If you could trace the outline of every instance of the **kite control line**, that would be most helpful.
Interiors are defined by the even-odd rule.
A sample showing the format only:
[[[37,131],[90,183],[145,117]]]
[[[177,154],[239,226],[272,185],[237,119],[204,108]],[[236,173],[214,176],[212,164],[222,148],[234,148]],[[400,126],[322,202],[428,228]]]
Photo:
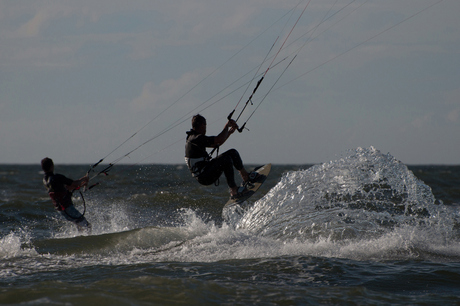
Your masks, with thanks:
[[[276,58],[284,47],[285,44],[296,26],[306,10],[311,1],[309,0],[299,16],[286,37],[275,55],[272,60],[270,64],[262,76],[257,83],[252,93],[246,102],[243,108],[235,121],[236,122],[238,121],[250,102],[252,106],[253,104],[252,99],[268,72],[272,68]],[[245,128],[247,122],[254,112],[253,112],[249,118],[245,121],[241,127],[236,129],[241,133]],[[241,98],[235,107],[235,109],[227,117],[229,121],[232,117],[241,100]],[[263,64],[273,48],[276,43],[278,39],[277,38],[268,53],[261,65]],[[292,62],[292,59],[291,62],[286,68],[289,67]],[[282,72],[284,73],[286,69]],[[277,82],[280,79],[278,78]]]

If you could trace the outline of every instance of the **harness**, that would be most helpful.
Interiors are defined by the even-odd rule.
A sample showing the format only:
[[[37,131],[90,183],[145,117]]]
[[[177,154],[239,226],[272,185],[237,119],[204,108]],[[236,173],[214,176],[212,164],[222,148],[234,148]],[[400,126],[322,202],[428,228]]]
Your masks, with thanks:
[[[67,190],[59,191],[54,191],[51,185],[50,181],[50,177],[43,179],[44,184],[48,191],[48,193],[56,210],[65,213],[68,217],[77,221],[83,218],[86,211],[86,203],[83,194],[79,189],[79,188],[74,190],[71,192]],[[67,214],[65,210],[73,204],[72,200],[73,192],[76,190],[79,192],[83,203],[84,208],[83,212],[79,218],[75,218]]]
[[[201,152],[202,157],[194,158],[185,157],[185,161],[188,167],[191,172],[193,177],[198,177],[206,166],[208,162],[212,159],[212,157],[205,149],[190,141],[189,142],[189,137],[198,135],[192,128],[191,130],[187,132],[187,143],[192,145],[199,149],[202,153]]]
[[[189,158],[185,157],[185,161],[188,167],[191,172],[193,177],[198,177],[202,172],[205,167],[206,167],[207,163],[210,159],[204,157],[198,158]]]
[[[72,199],[71,201],[72,193],[66,190],[59,191],[55,191],[50,181],[51,180],[51,176],[43,178],[43,182],[46,188],[54,206],[57,211],[63,211],[71,205],[72,205]]]
[[[57,211],[63,211],[71,205],[72,205],[72,201],[71,199],[72,193],[71,193],[67,191],[58,192],[51,191],[49,194],[54,206]]]

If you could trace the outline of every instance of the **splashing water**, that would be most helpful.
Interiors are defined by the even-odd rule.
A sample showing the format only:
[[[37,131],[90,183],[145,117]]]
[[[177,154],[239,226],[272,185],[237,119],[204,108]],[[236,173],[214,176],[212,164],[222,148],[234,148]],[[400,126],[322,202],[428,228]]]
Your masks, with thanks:
[[[329,239],[336,240],[370,238],[376,238],[398,227],[431,224],[437,220],[437,216],[444,211],[435,202],[431,189],[420,180],[402,163],[389,154],[383,154],[371,146],[365,149],[361,148],[352,151],[350,155],[339,160],[314,166],[306,170],[286,173],[271,191],[246,212],[236,225],[237,228],[244,229],[267,237],[287,239]],[[452,222],[443,221],[445,226],[452,226]]]
[[[215,262],[223,260],[288,256],[310,256],[361,259],[375,259],[440,258],[454,261],[458,261],[460,233],[455,208],[437,204],[430,188],[420,180],[404,165],[389,154],[383,154],[372,147],[365,149],[358,148],[342,159],[315,166],[305,170],[288,172],[283,175],[277,185],[232,223],[224,223],[221,227],[206,215],[191,208],[168,211],[168,223],[151,222],[164,216],[160,209],[146,210],[151,206],[131,199],[124,201],[113,201],[109,204],[97,205],[89,199],[90,215],[94,227],[91,235],[79,235],[72,226],[67,223],[43,236],[36,233],[34,229],[16,230],[0,240],[0,253],[5,257],[25,261],[5,272],[21,274],[22,267],[35,267],[36,260],[48,256],[59,261],[63,258],[81,258],[81,266],[104,263],[112,264],[164,262]],[[59,264],[51,263],[51,268],[61,269]],[[170,207],[159,202],[155,208]],[[216,205],[221,205],[220,199],[216,198]]]

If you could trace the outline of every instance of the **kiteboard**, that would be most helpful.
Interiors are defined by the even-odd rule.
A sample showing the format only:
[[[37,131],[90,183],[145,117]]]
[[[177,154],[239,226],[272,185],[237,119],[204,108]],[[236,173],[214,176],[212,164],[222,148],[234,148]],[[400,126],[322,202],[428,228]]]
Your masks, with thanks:
[[[257,167],[249,173],[249,178],[250,178],[249,182],[244,182],[241,184],[239,189],[245,188],[248,190],[243,195],[237,198],[233,198],[231,197],[225,205],[224,208],[236,204],[240,204],[244,202],[248,199],[255,194],[255,193],[261,186],[265,181],[270,172],[271,168],[271,164],[267,164],[262,166]]]
[[[240,187],[245,187],[249,190],[242,196],[237,198],[230,198],[223,208],[222,215],[227,224],[231,226],[235,226],[244,214],[248,203],[246,202],[261,186],[265,181],[271,169],[271,164],[267,164],[256,168],[249,173],[250,177],[250,183],[242,183]]]

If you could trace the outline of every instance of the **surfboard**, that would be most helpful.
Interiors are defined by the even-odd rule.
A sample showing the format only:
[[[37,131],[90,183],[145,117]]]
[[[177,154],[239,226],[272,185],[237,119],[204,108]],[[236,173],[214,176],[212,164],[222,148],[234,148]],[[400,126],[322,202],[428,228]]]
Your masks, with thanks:
[[[265,165],[257,167],[249,173],[250,181],[245,184],[244,181],[239,187],[245,187],[249,190],[244,195],[235,199],[230,198],[223,208],[236,204],[240,204],[244,202],[248,199],[255,194],[255,193],[261,186],[265,181],[270,172],[271,168],[271,163]],[[252,177],[256,177],[255,180],[251,179]]]

